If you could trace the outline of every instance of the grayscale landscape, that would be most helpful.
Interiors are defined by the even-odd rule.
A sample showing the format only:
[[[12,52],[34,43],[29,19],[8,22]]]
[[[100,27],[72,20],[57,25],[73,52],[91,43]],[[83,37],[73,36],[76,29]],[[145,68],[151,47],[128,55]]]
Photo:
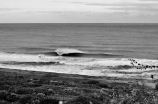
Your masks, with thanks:
[[[158,23],[158,2],[155,0],[109,0],[111,1],[105,0],[0,0],[0,104],[158,104]]]

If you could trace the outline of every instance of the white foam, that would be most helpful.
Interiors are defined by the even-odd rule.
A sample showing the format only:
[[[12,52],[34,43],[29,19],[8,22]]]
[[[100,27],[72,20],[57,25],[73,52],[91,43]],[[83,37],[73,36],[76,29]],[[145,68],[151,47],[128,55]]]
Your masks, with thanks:
[[[52,60],[56,58],[57,57],[49,57],[42,55],[37,55],[23,54],[18,54],[4,53],[1,52],[0,55],[0,61],[11,61],[26,62],[43,62]]]
[[[97,58],[74,58],[58,56],[54,56],[36,55],[20,54],[0,53],[0,67],[3,68],[15,69],[28,70],[37,71],[52,72],[59,73],[76,74],[94,76],[108,76],[112,77],[131,78],[137,78],[141,76],[142,77],[145,79],[150,79],[150,75],[153,74],[155,75],[155,78],[158,78],[158,74],[155,73],[157,69],[151,69],[149,68],[145,70],[139,70],[135,68],[123,69],[117,69],[117,68],[117,66],[124,65],[132,66],[130,62],[127,58],[107,58],[101,59]],[[59,65],[42,65],[28,65],[23,64],[23,65],[18,64],[12,65],[7,64],[3,64],[4,61],[8,61],[25,62],[56,62],[56,61],[64,64]],[[151,65],[158,65],[158,60],[137,59],[136,59],[135,60],[142,64]],[[116,68],[112,69],[114,67],[116,67]],[[124,73],[125,71],[125,75]]]

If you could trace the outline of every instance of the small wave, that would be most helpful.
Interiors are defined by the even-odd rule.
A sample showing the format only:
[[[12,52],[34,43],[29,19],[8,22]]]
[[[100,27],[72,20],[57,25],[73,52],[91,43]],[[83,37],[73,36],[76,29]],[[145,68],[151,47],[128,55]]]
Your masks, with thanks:
[[[120,57],[123,55],[118,55],[110,54],[106,53],[108,54],[94,53],[71,53],[67,54],[63,54],[62,56],[69,57],[84,57],[97,58],[109,58]]]
[[[123,55],[119,55],[108,53],[94,53],[81,51],[77,49],[63,48],[58,48],[60,49],[56,49],[55,52],[51,52],[43,53],[46,55],[57,56],[72,57],[83,57],[98,58],[114,58],[117,57],[115,58],[122,57],[123,57]]]
[[[118,55],[112,54],[106,53],[108,54],[104,53],[106,54],[102,53],[104,54],[100,53],[67,53],[60,55],[58,53],[54,52],[47,52],[42,54],[45,54],[43,55],[57,56],[71,57],[81,57],[85,58],[83,57],[88,58],[116,58],[114,57],[119,58],[124,56],[122,55]]]

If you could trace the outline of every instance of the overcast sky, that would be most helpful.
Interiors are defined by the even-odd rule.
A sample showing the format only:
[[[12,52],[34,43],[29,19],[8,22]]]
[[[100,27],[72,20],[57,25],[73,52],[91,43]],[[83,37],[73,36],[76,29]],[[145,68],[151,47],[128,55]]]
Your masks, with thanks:
[[[145,23],[158,23],[158,0],[0,0],[0,23],[86,23],[84,22],[93,23]]]

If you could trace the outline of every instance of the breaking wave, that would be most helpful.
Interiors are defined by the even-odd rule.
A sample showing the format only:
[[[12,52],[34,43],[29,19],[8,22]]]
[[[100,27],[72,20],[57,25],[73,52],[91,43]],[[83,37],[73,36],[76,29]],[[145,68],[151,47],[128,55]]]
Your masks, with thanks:
[[[148,80],[150,78],[150,74],[154,74],[158,79],[158,74],[154,72],[156,72],[158,68],[157,67],[153,68],[148,67],[148,68],[141,70],[138,69],[142,63],[142,65],[154,66],[158,66],[158,60],[138,59],[118,58],[119,56],[120,55],[106,54],[90,53],[77,50],[64,49],[60,49],[46,54],[26,54],[10,53],[0,52],[0,68],[7,69],[16,69],[25,70],[38,71],[51,72],[58,73],[75,74],[93,76],[104,76],[121,77],[128,77],[137,78],[137,74],[141,74],[145,79],[147,75]],[[60,56],[57,52],[61,52]],[[134,66],[130,63],[133,62]],[[97,57],[103,57],[101,58],[95,58]],[[109,58],[103,58],[105,57],[111,57]],[[93,57],[91,58],[86,58],[88,57]],[[131,74],[129,75],[127,76],[127,74]],[[110,58],[113,57],[115,58]],[[134,60],[136,61],[131,61]]]
[[[122,57],[124,56],[122,55],[113,54],[109,53],[94,53],[81,51],[77,49],[64,48],[61,48],[57,49],[53,52],[47,52],[43,54],[48,55],[57,56],[72,57],[83,57],[98,58],[114,58],[117,57],[115,58]]]

